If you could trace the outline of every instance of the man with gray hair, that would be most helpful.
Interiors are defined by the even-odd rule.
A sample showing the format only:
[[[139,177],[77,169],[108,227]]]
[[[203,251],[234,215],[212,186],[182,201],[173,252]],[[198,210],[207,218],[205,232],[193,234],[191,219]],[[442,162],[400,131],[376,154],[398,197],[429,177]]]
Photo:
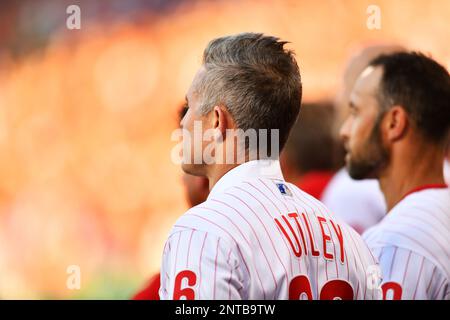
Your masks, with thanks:
[[[206,201],[192,208],[179,218],[170,233],[163,252],[160,295],[162,299],[379,299],[379,270],[374,259],[358,234],[343,223],[336,221],[322,203],[284,180],[277,155],[283,147],[300,110],[302,88],[299,70],[293,52],[284,48],[286,43],[274,37],[251,33],[244,33],[212,40],[204,51],[203,62],[186,95],[188,110],[180,124],[184,130],[182,150],[183,155],[182,168],[186,173],[208,177],[210,193]]]

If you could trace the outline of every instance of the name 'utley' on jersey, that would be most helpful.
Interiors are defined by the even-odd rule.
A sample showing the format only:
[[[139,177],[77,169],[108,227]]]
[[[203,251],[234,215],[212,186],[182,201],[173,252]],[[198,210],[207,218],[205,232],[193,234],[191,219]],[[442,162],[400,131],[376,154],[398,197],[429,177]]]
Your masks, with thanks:
[[[335,218],[322,203],[294,186],[284,181],[278,160],[255,160],[243,164],[227,172],[214,186],[207,200],[187,211],[175,224],[166,243],[163,254],[160,295],[161,299],[379,299],[382,295],[376,283],[377,262],[358,234],[349,227]]]

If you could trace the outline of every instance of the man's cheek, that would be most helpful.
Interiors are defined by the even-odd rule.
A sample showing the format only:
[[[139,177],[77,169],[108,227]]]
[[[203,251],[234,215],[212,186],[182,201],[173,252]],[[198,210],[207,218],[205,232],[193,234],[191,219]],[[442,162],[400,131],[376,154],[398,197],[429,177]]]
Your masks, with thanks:
[[[358,157],[358,156],[361,152],[364,146],[364,138],[361,133],[358,134],[358,133],[353,136],[353,138],[350,150],[353,158]]]
[[[352,131],[352,133],[350,137],[349,143],[350,149],[349,151],[354,152],[355,150],[358,146],[360,138],[358,131],[356,127],[354,127]]]
[[[366,140],[367,136],[367,130],[369,126],[369,123],[357,122],[354,127],[354,131],[353,135],[354,139],[358,145],[360,145]]]

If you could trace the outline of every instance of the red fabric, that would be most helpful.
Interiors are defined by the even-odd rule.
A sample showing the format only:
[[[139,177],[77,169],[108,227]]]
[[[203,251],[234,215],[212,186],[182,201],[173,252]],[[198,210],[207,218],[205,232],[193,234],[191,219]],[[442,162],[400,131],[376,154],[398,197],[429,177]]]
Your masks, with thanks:
[[[313,171],[304,175],[296,184],[299,188],[307,193],[320,200],[322,196],[324,190],[330,181],[334,174],[334,172],[326,171]]]
[[[402,198],[403,199],[409,195],[416,192],[428,189],[432,189],[436,188],[440,189],[441,188],[447,188],[449,187],[445,184],[427,184],[429,185],[424,185],[417,187],[410,191],[405,194]]]
[[[160,280],[160,272],[152,277],[144,288],[133,296],[132,300],[160,300],[159,296]]]

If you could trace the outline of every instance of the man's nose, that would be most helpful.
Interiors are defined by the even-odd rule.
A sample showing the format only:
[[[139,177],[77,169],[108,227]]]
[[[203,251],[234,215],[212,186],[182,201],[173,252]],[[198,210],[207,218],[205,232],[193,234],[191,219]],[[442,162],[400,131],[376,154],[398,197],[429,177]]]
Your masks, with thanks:
[[[348,138],[349,134],[350,123],[350,119],[348,118],[347,118],[342,125],[339,132],[340,139],[345,142]]]
[[[187,115],[183,116],[183,117],[180,121],[179,126],[180,124],[180,128],[183,128],[184,127],[184,123],[186,116]]]

